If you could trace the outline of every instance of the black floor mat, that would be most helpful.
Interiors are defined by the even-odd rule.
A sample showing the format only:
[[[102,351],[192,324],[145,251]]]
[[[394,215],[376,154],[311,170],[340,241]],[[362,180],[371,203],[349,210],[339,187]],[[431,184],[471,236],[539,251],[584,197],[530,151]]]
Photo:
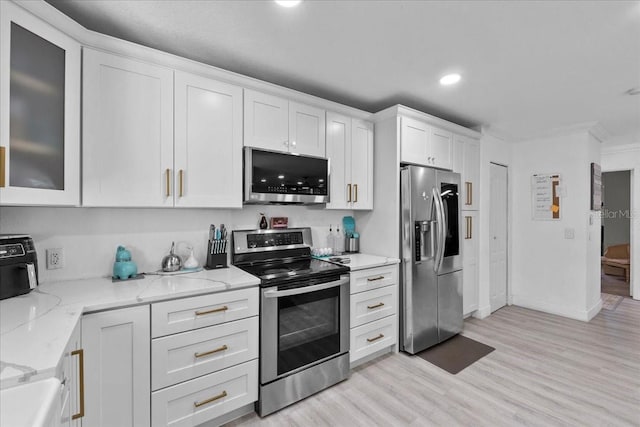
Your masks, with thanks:
[[[496,349],[461,335],[456,335],[450,339],[415,355],[427,361],[452,374],[456,374]]]

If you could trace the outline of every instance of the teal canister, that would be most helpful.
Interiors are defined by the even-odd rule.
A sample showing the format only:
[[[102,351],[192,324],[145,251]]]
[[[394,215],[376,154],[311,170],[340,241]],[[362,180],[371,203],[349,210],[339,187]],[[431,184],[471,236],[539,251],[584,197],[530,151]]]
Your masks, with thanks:
[[[136,277],[137,275],[137,267],[135,263],[131,260],[131,255],[130,251],[123,246],[118,246],[116,252],[114,265],[113,270],[113,278],[115,279],[124,280]]]

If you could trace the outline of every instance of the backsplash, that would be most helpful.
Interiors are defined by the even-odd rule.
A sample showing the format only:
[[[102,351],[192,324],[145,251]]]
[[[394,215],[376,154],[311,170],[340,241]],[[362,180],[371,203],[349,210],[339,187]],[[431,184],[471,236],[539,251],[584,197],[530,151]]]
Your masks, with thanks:
[[[314,246],[326,246],[325,240],[329,224],[341,224],[343,215],[353,215],[352,211],[325,210],[322,206],[292,206],[276,205],[272,206],[246,206],[241,210],[224,209],[63,208],[59,207],[0,207],[0,232],[4,234],[22,233],[31,234],[37,248],[40,283],[111,275],[115,252],[118,245],[124,245],[130,250],[140,272],[151,272],[159,269],[162,257],[169,252],[171,242],[175,241],[178,255],[186,255],[188,246],[193,245],[195,256],[200,264],[204,264],[209,225],[224,223],[229,230],[240,229],[256,229],[260,218],[259,213],[264,212],[268,218],[275,216],[289,216],[289,228],[311,226]],[[64,248],[64,267],[56,270],[47,270],[45,252],[49,248]]]

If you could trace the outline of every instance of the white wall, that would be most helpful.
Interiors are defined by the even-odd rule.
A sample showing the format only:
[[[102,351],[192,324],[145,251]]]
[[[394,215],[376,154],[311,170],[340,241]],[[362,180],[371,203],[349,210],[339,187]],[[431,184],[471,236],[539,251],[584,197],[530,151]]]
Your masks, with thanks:
[[[590,162],[600,163],[600,149],[598,140],[585,130],[571,134],[553,136],[517,143],[513,149],[512,190],[512,263],[511,280],[512,302],[517,305],[581,320],[589,320],[598,312],[601,306],[599,291],[599,272],[600,216],[590,212]],[[532,216],[531,176],[538,173],[560,173],[565,194],[561,199],[561,219],[556,221],[533,221]],[[565,232],[574,232],[574,238],[565,238]]]
[[[601,166],[603,171],[631,170],[631,210],[632,215],[630,228],[631,232],[631,286],[632,294],[634,299],[640,299],[640,272],[637,270],[640,265],[640,141],[629,144],[604,144],[602,148],[602,153]]]
[[[511,218],[512,181],[511,177],[513,173],[512,162],[512,153],[513,145],[501,138],[493,135],[488,131],[483,130],[480,146],[480,184],[479,223],[479,299],[478,310],[473,316],[483,318],[491,314],[490,305],[490,217],[491,213],[490,198],[490,164],[495,163],[506,166],[508,170],[508,202],[509,210],[507,218]],[[510,287],[512,239],[511,221],[509,219],[507,264],[508,272],[508,295],[512,294]]]
[[[199,263],[203,264],[206,258],[206,246],[209,225],[224,223],[228,229],[258,229],[259,213],[264,212],[269,216],[289,216],[289,227],[312,226],[314,246],[325,247],[329,224],[341,224],[343,215],[352,215],[352,211],[340,211],[326,210],[320,206],[245,206],[242,210],[217,209],[145,209],[71,208],[35,207],[0,207],[0,233],[30,233],[34,239],[38,255],[40,282],[44,282],[85,278],[111,275],[116,247],[122,244],[131,250],[133,260],[137,263],[139,271],[154,271],[159,269],[162,257],[168,253],[172,241],[176,241],[179,253],[186,256],[186,246],[191,243]],[[64,268],[56,270],[45,270],[45,248],[64,248]]]

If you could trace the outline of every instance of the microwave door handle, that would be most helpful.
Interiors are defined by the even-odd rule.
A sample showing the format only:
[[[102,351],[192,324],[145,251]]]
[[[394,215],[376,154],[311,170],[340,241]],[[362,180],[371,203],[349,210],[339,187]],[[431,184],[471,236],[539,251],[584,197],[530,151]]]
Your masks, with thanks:
[[[283,290],[284,291],[271,290],[265,291],[263,295],[267,298],[273,298],[303,294],[327,289],[344,285],[349,283],[349,276],[341,276],[341,279],[336,281],[298,288]]]

